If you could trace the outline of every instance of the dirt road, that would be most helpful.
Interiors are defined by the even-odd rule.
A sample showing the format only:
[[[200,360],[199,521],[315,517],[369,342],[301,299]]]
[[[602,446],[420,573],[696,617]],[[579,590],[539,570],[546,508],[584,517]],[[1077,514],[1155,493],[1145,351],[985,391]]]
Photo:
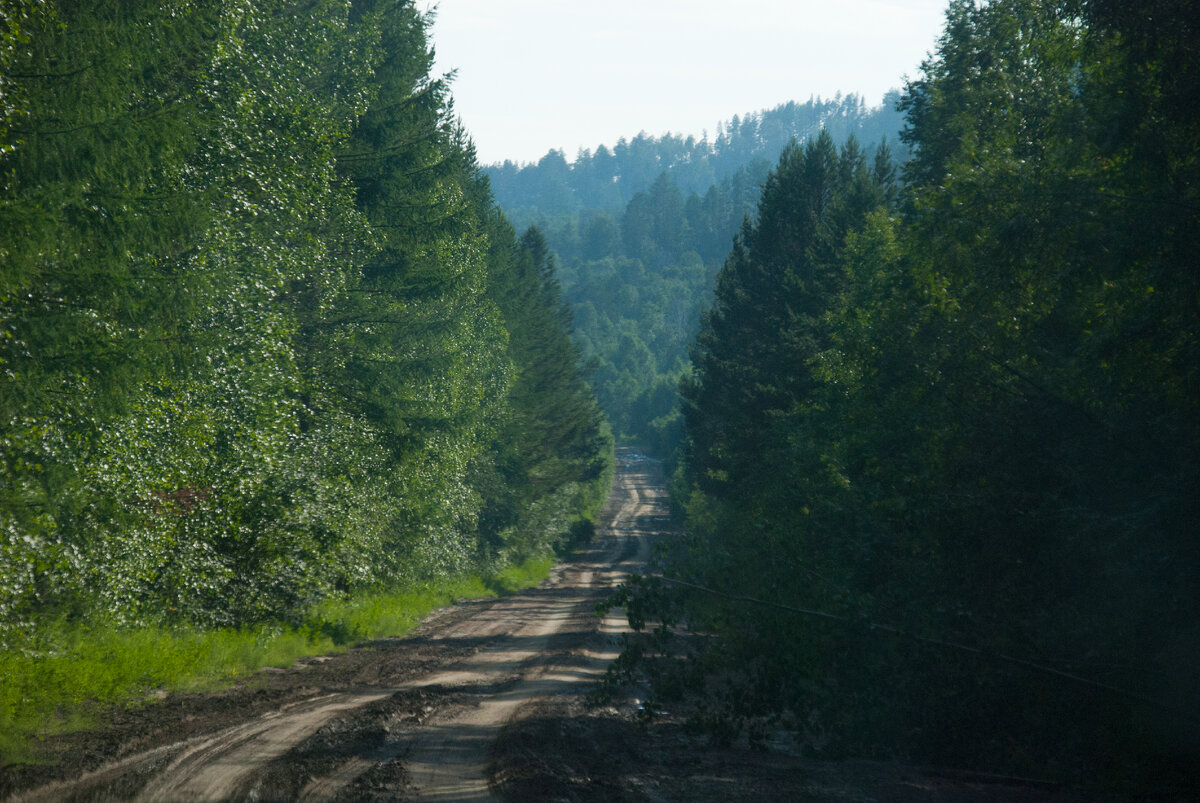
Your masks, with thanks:
[[[495,795],[489,755],[500,729],[549,699],[584,696],[617,653],[609,637],[623,626],[618,616],[599,622],[593,609],[620,577],[646,561],[649,539],[665,517],[665,498],[657,465],[625,450],[620,456],[618,475],[596,538],[588,550],[557,569],[540,588],[502,599],[467,602],[436,613],[409,637],[368,644],[347,654],[310,660],[290,670],[266,673],[258,682],[213,695],[173,695],[159,704],[128,713],[103,731],[58,738],[60,765],[43,771],[61,779],[39,784],[38,770],[7,781],[19,801],[104,800],[321,800],[344,799],[485,800]]]
[[[664,535],[668,522],[660,466],[625,450],[598,535],[589,549],[561,567],[540,588],[498,600],[466,601],[433,614],[410,636],[369,643],[344,654],[309,659],[288,670],[271,670],[218,694],[172,694],[152,705],[114,711],[104,728],[49,738],[40,748],[46,763],[0,770],[0,799],[23,801],[363,800],[666,801],[957,801],[1034,800],[1076,803],[1086,798],[1052,785],[913,767],[899,762],[817,760],[800,756],[794,745],[762,750],[743,744],[718,746],[691,724],[711,709],[706,697],[676,699],[646,722],[640,699],[649,689],[636,686],[598,709],[585,706],[584,697],[617,654],[614,638],[625,626],[619,614],[600,622],[594,606],[625,573],[645,564],[651,541]]]

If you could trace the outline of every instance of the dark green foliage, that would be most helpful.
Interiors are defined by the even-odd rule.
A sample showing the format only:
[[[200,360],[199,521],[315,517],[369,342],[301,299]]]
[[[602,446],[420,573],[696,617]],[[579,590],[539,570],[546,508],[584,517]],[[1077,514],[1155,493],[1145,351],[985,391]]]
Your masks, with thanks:
[[[687,366],[687,344],[695,333],[719,263],[735,231],[747,215],[753,215],[760,186],[769,168],[763,161],[740,168],[731,178],[709,188],[703,197],[693,194],[686,199],[665,173],[645,192],[638,193],[618,218],[592,210],[579,227],[571,220],[551,232],[564,265],[565,296],[576,311],[576,339],[593,368],[593,379],[601,404],[617,433],[659,454],[669,455],[677,442],[681,425],[676,390]]]
[[[512,164],[487,169],[502,205],[513,220],[535,221],[560,260],[565,296],[576,311],[576,339],[594,370],[592,378],[603,409],[619,437],[670,459],[683,431],[676,390],[688,371],[687,346],[698,330],[701,309],[708,304],[714,278],[744,220],[756,216],[759,194],[773,162],[789,141],[815,138],[822,131],[839,143],[857,135],[873,142],[896,135],[901,124],[892,96],[881,109],[867,110],[855,95],[831,100],[791,103],[723,125],[715,141],[641,135],[611,151],[602,146],[594,154],[582,152],[571,166],[557,151],[519,170]]]
[[[495,440],[492,453],[485,466],[491,477],[480,524],[484,547],[507,562],[545,553],[578,527],[571,519],[596,505],[593,488],[605,478],[612,458],[613,443],[595,397],[583,376],[578,350],[569,338],[570,312],[562,300],[552,256],[538,229],[528,228],[514,247],[505,244],[512,241],[512,230],[498,214],[492,219],[493,241],[505,250],[491,261],[506,268],[493,283],[491,291],[511,332],[507,351],[516,373],[510,395],[510,411]]]
[[[952,4],[937,52],[905,92],[908,185],[896,203],[887,163],[818,143],[786,153],[764,189],[758,222],[745,228],[718,279],[714,303],[696,340],[694,378],[685,384],[688,451],[675,488],[693,537],[677,569],[711,592],[690,591],[692,617],[727,634],[729,665],[738,667],[740,717],[785,711],[821,735],[809,745],[1107,785],[1191,784],[1185,770],[1200,749],[1200,632],[1197,628],[1198,381],[1200,330],[1194,257],[1200,225],[1195,155],[1200,139],[1194,103],[1194,58],[1180,4],[1164,3],[1152,19],[1099,2],[1073,9],[1032,0]]]
[[[428,22],[410,2],[102,3],[4,4],[0,23],[0,492],[0,640],[15,643],[48,618],[78,615],[128,623],[184,621],[232,625],[292,617],[326,596],[466,569],[526,534],[514,523],[501,539],[480,517],[497,495],[510,497],[513,520],[542,516],[532,547],[505,550],[502,559],[543,553],[595,504],[608,450],[591,397],[574,372],[577,359],[547,265],[541,291],[510,316],[497,289],[516,280],[515,238],[496,212],[465,136],[453,123],[447,86],[429,76]],[[514,347],[530,336],[543,342],[535,360],[562,373],[563,402],[531,403],[522,378],[533,356]],[[512,452],[538,455],[533,468],[486,483],[499,440]],[[516,438],[554,438],[544,448]],[[556,518],[530,512],[553,507]]]
[[[713,305],[705,317],[692,354],[694,376],[684,383],[685,417],[690,437],[690,460],[698,482],[707,489],[741,482],[753,488],[760,480],[756,467],[778,441],[777,418],[810,394],[814,382],[807,364],[830,345],[824,317],[842,289],[845,278],[837,259],[847,231],[861,224],[867,213],[883,205],[885,192],[868,169],[866,159],[853,138],[838,152],[826,131],[804,147],[793,145],[786,150],[764,186],[757,224],[746,224],[718,278]]]

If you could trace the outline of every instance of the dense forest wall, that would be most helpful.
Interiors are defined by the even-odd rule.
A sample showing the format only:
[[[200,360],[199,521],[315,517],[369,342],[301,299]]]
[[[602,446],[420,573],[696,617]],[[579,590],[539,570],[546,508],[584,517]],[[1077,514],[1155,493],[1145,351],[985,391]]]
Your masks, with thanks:
[[[952,2],[937,50],[902,95],[910,159],[899,187],[886,160],[820,138],[786,152],[765,184],[756,221],[743,230],[723,267],[693,350],[694,374],[684,383],[686,443],[673,494],[691,532],[668,571],[686,595],[649,594],[639,611],[712,629],[725,637],[703,665],[725,703],[724,719],[754,728],[781,719],[803,734],[808,749],[833,754],[905,755],[924,761],[1104,786],[1192,789],[1200,739],[1200,631],[1197,627],[1200,499],[1200,286],[1194,266],[1200,228],[1197,40],[1186,3],[1156,3],[1154,15],[1099,0],[1078,6],[1018,0],[981,3]]]
[[[611,448],[603,418],[581,375],[552,263],[533,234],[520,241],[496,209],[467,139],[452,117],[447,85],[431,76],[426,20],[411,3],[364,0],[81,3],[4,2],[0,31],[0,642],[18,642],[55,617],[94,618],[128,624],[181,621],[220,625],[293,617],[320,598],[543,554],[601,499]]]

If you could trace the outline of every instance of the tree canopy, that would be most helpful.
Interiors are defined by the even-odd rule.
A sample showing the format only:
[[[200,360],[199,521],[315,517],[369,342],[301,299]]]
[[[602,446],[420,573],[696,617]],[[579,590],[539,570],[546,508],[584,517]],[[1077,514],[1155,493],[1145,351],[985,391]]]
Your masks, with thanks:
[[[596,513],[612,443],[571,344],[551,261],[521,244],[495,207],[471,145],[454,118],[447,83],[430,74],[429,20],[410,2],[362,0],[87,3],[4,3],[0,63],[0,619],[0,643],[37,639],[41,621],[62,617],[132,624],[184,622],[217,625],[295,618],[320,598],[542,555],[560,543],[578,517]]]
[[[894,93],[881,108],[868,109],[857,95],[788,103],[722,123],[714,139],[642,136],[578,155],[573,164],[554,151],[535,164],[518,167],[509,163],[486,168],[500,203],[512,219],[537,223],[560,262],[565,296],[576,311],[576,340],[593,368],[592,383],[617,436],[669,458],[674,452],[682,430],[677,387],[689,371],[688,344],[698,330],[701,310],[710,303],[715,276],[744,220],[756,216],[761,186],[774,163],[790,142],[814,141],[822,132],[839,145],[851,139],[875,146],[883,140],[904,153],[908,150],[897,139],[901,124]]]
[[[726,636],[718,658],[734,717],[783,716],[810,734],[809,749],[886,755],[1097,784],[1188,784],[1186,766],[1197,751],[1200,651],[1197,623],[1197,376],[1200,360],[1195,254],[1198,219],[1196,160],[1195,56],[1180,3],[1164,3],[1151,19],[1105,3],[1061,4],[1020,0],[981,3],[952,2],[938,48],[900,98],[911,155],[897,189],[887,160],[819,140],[785,152],[763,189],[757,221],[746,226],[725,263],[693,349],[693,375],[684,383],[686,448],[674,495],[686,512],[690,537],[669,568],[689,589],[690,618]]]

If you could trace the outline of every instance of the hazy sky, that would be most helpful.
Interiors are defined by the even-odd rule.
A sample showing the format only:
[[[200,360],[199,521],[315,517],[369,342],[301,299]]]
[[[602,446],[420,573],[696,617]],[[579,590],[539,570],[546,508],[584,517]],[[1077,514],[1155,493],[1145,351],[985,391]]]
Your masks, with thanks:
[[[862,95],[868,105],[878,105],[885,91],[901,85],[903,74],[914,75],[940,33],[947,0],[440,0],[420,0],[419,8],[438,7],[433,39],[438,59],[435,71],[459,70],[453,87],[456,109],[475,142],[481,162],[535,161],[552,148],[560,148],[571,161],[582,146],[591,149],[645,131],[650,135],[714,133],[717,122],[789,101],[852,92]]]

